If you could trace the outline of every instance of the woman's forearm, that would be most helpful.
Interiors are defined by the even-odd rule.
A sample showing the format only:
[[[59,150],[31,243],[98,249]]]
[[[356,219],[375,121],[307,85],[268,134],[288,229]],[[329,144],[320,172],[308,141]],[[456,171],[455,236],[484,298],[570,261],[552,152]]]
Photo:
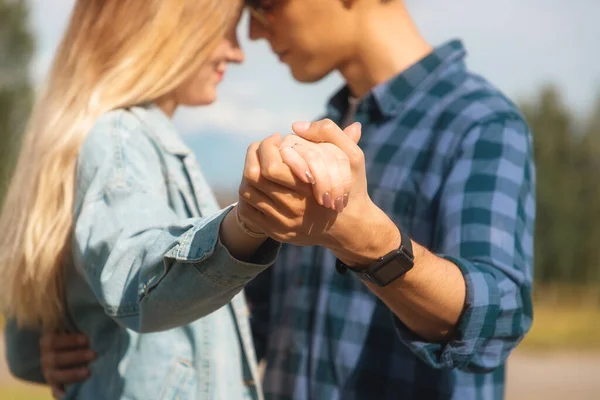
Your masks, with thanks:
[[[221,243],[227,248],[233,257],[241,261],[249,261],[255,253],[258,248],[263,244],[268,237],[255,237],[247,234],[240,225],[237,215],[237,204],[225,217],[221,225],[220,234]]]

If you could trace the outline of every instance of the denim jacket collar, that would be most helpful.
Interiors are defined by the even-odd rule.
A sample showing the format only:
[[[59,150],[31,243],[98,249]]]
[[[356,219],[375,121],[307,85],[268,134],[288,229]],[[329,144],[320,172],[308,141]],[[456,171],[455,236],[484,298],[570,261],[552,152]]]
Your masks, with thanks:
[[[188,146],[184,143],[181,137],[171,119],[154,103],[147,103],[140,105],[131,107],[130,111],[140,119],[145,124],[149,131],[165,151],[175,155],[184,157],[192,153]]]

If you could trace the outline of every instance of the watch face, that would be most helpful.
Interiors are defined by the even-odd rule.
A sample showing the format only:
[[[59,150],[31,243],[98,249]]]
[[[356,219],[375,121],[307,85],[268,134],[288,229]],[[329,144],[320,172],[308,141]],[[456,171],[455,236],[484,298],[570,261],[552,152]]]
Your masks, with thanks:
[[[374,279],[374,283],[380,286],[385,286],[397,279],[403,275],[412,268],[413,264],[412,260],[404,259],[403,254],[399,254],[399,255],[389,262],[383,265],[378,269],[370,272],[370,274]]]
[[[374,282],[381,286],[387,285],[397,279],[405,273],[404,269],[398,268],[399,266],[397,263],[393,262],[388,264],[376,272],[372,273],[373,277],[379,282]],[[396,268],[392,268],[393,264]]]

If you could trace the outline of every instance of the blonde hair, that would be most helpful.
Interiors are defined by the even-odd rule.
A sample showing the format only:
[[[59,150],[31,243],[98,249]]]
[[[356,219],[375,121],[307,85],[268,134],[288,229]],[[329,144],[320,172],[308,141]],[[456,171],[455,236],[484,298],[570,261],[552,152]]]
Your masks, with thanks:
[[[0,304],[6,316],[15,319],[19,325],[50,330],[62,328],[64,319],[64,264],[70,252],[75,181],[76,161],[82,142],[98,117],[107,111],[155,100],[171,92],[192,76],[211,55],[235,20],[241,2],[237,0],[77,0],[68,27],[55,56],[46,85],[35,105],[26,130],[16,168],[5,199],[0,217]]]

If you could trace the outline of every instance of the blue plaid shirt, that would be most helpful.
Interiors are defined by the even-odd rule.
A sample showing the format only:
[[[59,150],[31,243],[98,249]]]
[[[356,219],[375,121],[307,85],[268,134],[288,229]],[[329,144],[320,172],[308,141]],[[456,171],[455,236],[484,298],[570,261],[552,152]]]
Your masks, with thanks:
[[[392,80],[377,87],[361,100],[355,119],[363,124],[363,134],[360,144],[365,153],[370,194],[374,202],[414,240],[457,265],[463,273],[467,288],[466,304],[453,340],[442,344],[428,342],[408,330],[376,296],[352,274],[340,275],[334,270],[335,256],[324,248],[284,245],[275,266],[249,285],[247,294],[255,306],[254,321],[258,350],[266,352],[267,365],[264,386],[266,399],[458,399],[502,399],[504,394],[505,360],[532,325],[531,287],[532,283],[535,175],[530,132],[521,115],[513,104],[483,79],[467,71],[464,62],[465,51],[458,40],[443,46]],[[344,88],[330,100],[327,116],[340,123],[348,107],[349,89]],[[265,282],[271,285],[269,324],[265,329],[265,308],[260,305],[259,288]],[[268,341],[261,344],[261,332]]]

